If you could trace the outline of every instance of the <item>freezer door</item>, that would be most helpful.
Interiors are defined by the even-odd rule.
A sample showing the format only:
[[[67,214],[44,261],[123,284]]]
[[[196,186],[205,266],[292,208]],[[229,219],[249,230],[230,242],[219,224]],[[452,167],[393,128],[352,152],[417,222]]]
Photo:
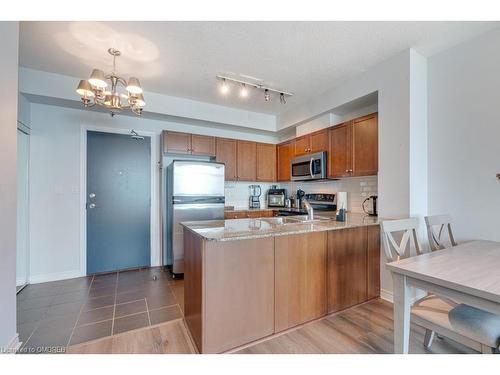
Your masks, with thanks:
[[[183,260],[184,256],[183,239],[183,228],[180,224],[181,222],[211,220],[224,220],[224,203],[214,203],[210,204],[173,204],[173,233],[172,244],[173,252],[172,256],[173,260],[173,272],[177,274],[183,274]]]
[[[190,161],[173,161],[173,196],[224,196],[224,164],[212,162]]]

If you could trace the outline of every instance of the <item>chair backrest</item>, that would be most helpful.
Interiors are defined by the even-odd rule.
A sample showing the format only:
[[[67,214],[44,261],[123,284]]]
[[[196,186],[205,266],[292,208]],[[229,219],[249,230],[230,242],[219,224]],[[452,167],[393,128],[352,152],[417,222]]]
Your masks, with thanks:
[[[413,239],[416,255],[422,254],[422,249],[418,240],[417,234],[418,222],[417,218],[407,218],[409,219],[393,220],[389,220],[381,222],[381,227],[384,234],[385,249],[386,256],[389,261],[394,261],[410,257],[412,256],[411,251],[411,238]],[[397,233],[402,234],[399,244],[396,240],[394,236]]]
[[[451,246],[456,246],[457,244],[454,238],[451,226],[452,220],[450,215],[436,215],[434,216],[426,216],[425,219],[429,244],[431,251],[440,250],[448,247],[445,245],[443,233],[446,226],[448,235]],[[436,232],[436,226],[438,230]]]

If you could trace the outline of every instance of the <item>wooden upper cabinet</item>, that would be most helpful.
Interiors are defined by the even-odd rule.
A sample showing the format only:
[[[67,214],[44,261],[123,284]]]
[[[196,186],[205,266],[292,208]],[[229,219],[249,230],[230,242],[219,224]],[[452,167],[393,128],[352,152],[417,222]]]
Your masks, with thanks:
[[[310,233],[275,237],[275,333],[320,317],[326,314],[326,292],[327,232]]]
[[[294,141],[289,141],[282,144],[277,145],[277,181],[291,181],[291,161],[295,153],[295,148]]]
[[[257,143],[256,148],[256,152],[257,166],[256,173],[257,181],[261,181],[272,182],[276,181],[276,146],[272,144]]]
[[[310,135],[306,135],[295,139],[295,148],[294,155],[297,156],[305,154],[310,152],[311,147],[310,142]]]
[[[217,138],[216,143],[216,159],[217,161],[225,164],[225,181],[233,181],[237,180],[237,141],[233,139]]]
[[[328,176],[331,178],[337,178],[350,176],[351,163],[350,138],[350,123],[339,125],[334,127],[329,130],[329,144],[328,167]]]
[[[367,227],[359,227],[347,229],[331,231],[328,232],[328,250],[327,261],[328,265],[327,286],[327,291],[328,313],[336,312],[366,301],[367,299]]]
[[[209,156],[216,156],[216,144],[215,137],[178,132],[167,131],[163,131],[162,135],[163,139],[163,153],[180,154],[185,154]]]
[[[353,120],[352,123],[352,175],[355,176],[361,176],[376,175],[378,171],[378,115],[376,113]]]
[[[313,153],[324,151],[327,151],[329,147],[328,130],[326,129],[321,131],[314,133],[310,135],[310,152]]]
[[[257,149],[257,145],[255,142],[247,141],[243,141],[237,140],[237,179],[241,181],[256,181],[256,177],[257,169],[256,165],[257,163],[256,153]]]
[[[187,133],[176,132],[170,131],[163,131],[162,135],[163,137],[163,153],[187,154],[191,154],[191,134]]]
[[[216,141],[215,137],[192,134],[191,137],[191,155],[197,155],[216,156]]]

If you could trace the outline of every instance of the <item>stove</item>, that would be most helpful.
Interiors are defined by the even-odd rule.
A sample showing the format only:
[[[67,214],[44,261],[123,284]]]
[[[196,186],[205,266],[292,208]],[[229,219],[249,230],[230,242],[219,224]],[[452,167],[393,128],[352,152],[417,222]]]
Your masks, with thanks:
[[[316,194],[305,194],[304,198],[307,199],[315,211],[336,211],[337,207],[335,201],[335,194],[329,194],[320,193]],[[306,215],[308,210],[300,208],[280,208],[279,211],[279,216]]]

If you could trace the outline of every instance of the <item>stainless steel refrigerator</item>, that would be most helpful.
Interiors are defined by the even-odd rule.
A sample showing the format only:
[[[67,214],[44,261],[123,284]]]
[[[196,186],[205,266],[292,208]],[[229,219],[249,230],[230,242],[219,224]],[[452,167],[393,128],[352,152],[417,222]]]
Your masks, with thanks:
[[[188,221],[219,220],[224,219],[224,164],[210,161],[203,161],[175,160],[167,167],[166,180],[166,253],[164,257],[167,265],[171,265],[174,277],[184,273],[183,227],[179,223]]]

